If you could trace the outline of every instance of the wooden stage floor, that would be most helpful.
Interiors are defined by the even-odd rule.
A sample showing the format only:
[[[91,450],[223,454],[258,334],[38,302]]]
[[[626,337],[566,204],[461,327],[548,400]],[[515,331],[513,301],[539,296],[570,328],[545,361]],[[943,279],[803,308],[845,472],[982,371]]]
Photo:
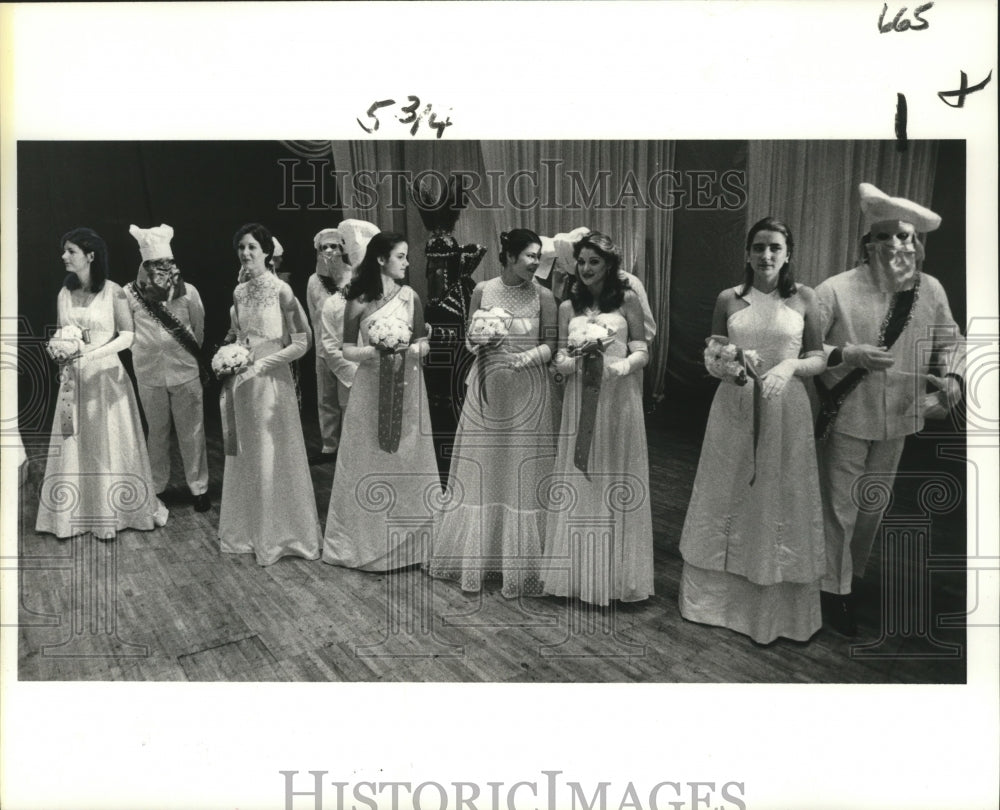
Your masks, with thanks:
[[[175,458],[174,477],[166,499],[172,511],[168,526],[151,532],[122,532],[114,543],[98,543],[88,536],[62,541],[32,532],[44,462],[37,447],[22,472],[19,556],[19,679],[29,681],[343,681],[858,683],[962,683],[966,681],[965,503],[921,523],[920,476],[898,478],[890,516],[925,529],[930,557],[883,586],[879,556],[874,557],[859,592],[860,637],[850,641],[825,628],[806,644],[782,640],[763,647],[732,631],[687,622],[678,614],[679,538],[700,450],[702,427],[661,414],[648,422],[655,541],[655,596],[644,602],[599,610],[553,597],[506,600],[496,586],[473,596],[412,569],[388,575],[371,574],[288,557],[263,569],[248,555],[221,555],[216,535],[223,458],[218,426],[208,424],[212,510],[194,513]],[[933,470],[966,479],[963,461],[937,458],[935,438],[910,438],[901,470]],[[311,467],[321,522],[325,520],[334,467],[330,465]],[[307,446],[317,446],[315,425],[306,425]]]

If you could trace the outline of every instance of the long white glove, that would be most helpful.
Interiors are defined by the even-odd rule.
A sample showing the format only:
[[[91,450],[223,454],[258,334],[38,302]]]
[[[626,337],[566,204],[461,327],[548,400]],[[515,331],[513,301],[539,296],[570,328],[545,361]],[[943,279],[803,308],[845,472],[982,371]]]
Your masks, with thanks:
[[[820,373],[826,369],[826,357],[821,354],[816,354],[799,359],[791,358],[781,361],[761,376],[761,393],[764,398],[770,398],[781,394],[792,376],[809,377]]]
[[[579,357],[571,356],[561,348],[556,354],[554,359],[552,365],[556,372],[564,376],[568,376],[577,372],[578,361]]]
[[[92,350],[81,355],[81,360],[87,362],[100,359],[107,356],[118,353],[131,347],[134,339],[134,331],[121,331],[114,339]]]
[[[377,357],[378,353],[374,346],[366,346],[348,345],[344,344],[343,355],[346,360],[359,364],[371,362]]]
[[[429,340],[426,338],[420,338],[411,343],[408,349],[409,352],[417,356],[418,359],[421,359],[427,355],[430,349]]]
[[[550,361],[552,354],[551,349],[547,344],[543,343],[522,352],[513,353],[508,356],[508,363],[510,368],[514,370],[521,370],[534,365],[542,366]]]
[[[300,332],[291,334],[289,345],[259,360],[254,361],[252,367],[258,373],[264,373],[280,365],[286,364],[303,356],[307,352],[309,340],[308,333]]]
[[[626,357],[605,364],[605,377],[622,377],[642,369],[648,364],[649,357],[647,341],[631,341],[627,344],[630,354]]]

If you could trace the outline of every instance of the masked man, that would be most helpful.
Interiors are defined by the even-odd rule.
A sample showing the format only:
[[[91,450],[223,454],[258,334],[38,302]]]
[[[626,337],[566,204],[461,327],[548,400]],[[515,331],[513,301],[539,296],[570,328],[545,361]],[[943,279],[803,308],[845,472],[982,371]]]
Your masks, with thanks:
[[[917,235],[938,229],[942,218],[910,200],[889,197],[871,184],[860,184],[861,210],[869,230],[863,242],[866,255],[860,266],[828,278],[816,288],[828,354],[828,371],[816,379],[821,403],[816,428],[825,527],[827,571],[822,583],[824,612],[829,625],[848,637],[858,634],[851,593],[853,576],[862,577],[883,515],[860,510],[854,484],[863,474],[879,476],[884,483],[892,484],[906,437],[923,429],[928,382],[935,391],[936,404],[948,409],[961,400],[965,357],[959,328],[952,316],[944,289],[937,279],[922,272],[924,249]],[[941,376],[929,374],[933,366]]]
[[[338,291],[326,299],[322,307],[318,329],[321,333],[324,360],[329,371],[335,376],[337,400],[341,413],[346,406],[358,364],[343,358],[343,336],[346,305],[345,291],[350,279],[350,274]],[[344,261],[351,273],[360,263],[364,256],[368,243],[379,230],[373,224],[359,220],[344,220],[337,228],[343,242]]]
[[[170,475],[169,435],[172,420],[176,432],[187,484],[192,494],[196,511],[206,512],[211,506],[207,493],[208,471],[203,419],[203,382],[208,375],[199,355],[204,325],[204,308],[197,288],[182,279],[172,254],[170,243],[174,233],[170,226],[162,225],[147,230],[130,225],[130,233],[138,242],[142,261],[136,280],[125,286],[135,325],[135,337],[131,348],[139,396],[148,424],[148,450],[155,489],[159,494],[166,488]]]
[[[272,271],[278,278],[291,285],[291,273],[282,269],[283,261],[283,247],[280,243],[277,238],[272,235],[274,246],[274,251],[272,255]]]
[[[320,454],[310,458],[311,463],[325,463],[334,459],[338,448],[344,403],[338,396],[338,376],[330,366],[329,343],[325,338],[322,314],[326,302],[347,286],[351,279],[352,267],[361,262],[368,241],[378,230],[373,224],[357,220],[345,220],[336,228],[323,229],[315,235],[316,264],[314,274],[309,278],[307,286],[307,303],[315,337],[318,415],[322,445]],[[334,368],[338,368],[338,361],[344,362],[341,355],[332,359]],[[342,342],[342,322],[339,336]],[[347,371],[344,366],[341,370],[345,375]]]

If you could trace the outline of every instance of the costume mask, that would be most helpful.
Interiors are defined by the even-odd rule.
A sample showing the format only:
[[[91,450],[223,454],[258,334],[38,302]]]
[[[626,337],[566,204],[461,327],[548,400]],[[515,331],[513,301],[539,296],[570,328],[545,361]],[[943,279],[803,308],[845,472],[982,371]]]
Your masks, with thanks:
[[[914,225],[901,220],[888,220],[871,224],[869,232],[870,240],[866,246],[868,261],[881,287],[890,291],[899,291],[912,285],[919,267],[919,263],[923,258],[922,246],[917,239]]]

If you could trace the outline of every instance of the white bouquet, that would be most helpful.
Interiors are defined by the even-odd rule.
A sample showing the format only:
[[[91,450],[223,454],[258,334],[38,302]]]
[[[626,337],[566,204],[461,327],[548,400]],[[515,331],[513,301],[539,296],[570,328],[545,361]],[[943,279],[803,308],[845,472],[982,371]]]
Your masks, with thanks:
[[[473,314],[468,333],[468,339],[472,345],[483,347],[496,347],[508,336],[513,319],[513,314],[502,307],[493,307],[487,310],[481,308]]]
[[[578,356],[603,350],[614,336],[614,330],[594,320],[588,320],[582,324],[576,324],[570,330],[567,339],[567,351],[572,356]]]
[[[398,318],[391,316],[377,319],[370,324],[368,331],[369,343],[382,353],[393,353],[407,349],[410,343],[412,335],[412,328],[408,323]]]
[[[754,350],[744,350],[729,342],[727,338],[713,335],[706,340],[706,348],[704,352],[704,360],[705,366],[710,375],[724,381],[740,386],[746,385],[749,376],[755,379],[759,378],[757,370],[761,362],[759,354]]]
[[[46,345],[46,349],[51,358],[58,363],[64,363],[74,358],[81,353],[83,344],[88,342],[83,331],[75,325],[70,324],[59,328]]]
[[[212,370],[219,379],[237,374],[247,368],[250,363],[250,352],[246,347],[238,343],[232,343],[221,347],[212,358],[211,365]]]

